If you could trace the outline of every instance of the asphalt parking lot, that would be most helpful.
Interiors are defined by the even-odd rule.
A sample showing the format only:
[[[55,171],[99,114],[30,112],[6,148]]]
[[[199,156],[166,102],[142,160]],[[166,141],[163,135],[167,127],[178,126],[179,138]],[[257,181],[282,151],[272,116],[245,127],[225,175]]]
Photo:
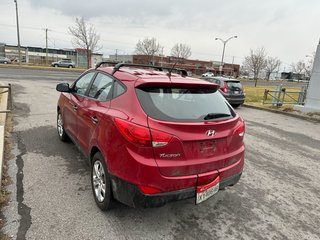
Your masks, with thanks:
[[[90,170],[82,156],[72,143],[62,143],[58,139],[55,127],[56,115],[56,105],[59,94],[55,90],[56,84],[65,80],[69,83],[74,76],[65,77],[62,75],[48,74],[41,77],[42,72],[36,72],[33,80],[32,74],[25,78],[19,72],[14,76],[2,74],[0,68],[0,81],[13,85],[14,111],[14,128],[12,136],[14,158],[10,162],[10,172],[13,182],[9,189],[12,193],[12,200],[4,212],[7,222],[2,231],[15,239],[313,239],[320,239],[320,184],[320,124],[305,121],[282,115],[241,107],[237,111],[246,120],[246,161],[243,176],[237,185],[224,191],[220,191],[216,196],[196,206],[193,199],[168,204],[162,208],[144,209],[134,209],[117,203],[109,212],[101,212],[96,206],[92,195],[90,183]]]

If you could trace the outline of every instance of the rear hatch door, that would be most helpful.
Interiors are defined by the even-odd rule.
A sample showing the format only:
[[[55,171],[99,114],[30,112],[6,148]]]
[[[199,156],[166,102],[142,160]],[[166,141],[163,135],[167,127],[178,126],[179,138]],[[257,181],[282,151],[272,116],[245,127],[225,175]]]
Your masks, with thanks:
[[[243,93],[243,89],[241,84],[240,81],[237,81],[234,80],[230,81],[225,81],[227,86],[228,92],[229,94],[238,95],[242,95]]]
[[[161,86],[139,86],[136,91],[140,102],[144,110],[148,116],[148,123],[152,136],[154,156],[161,173],[166,176],[183,176],[203,173],[216,170],[224,167],[227,161],[230,141],[229,137],[232,136],[238,122],[238,118],[219,91],[217,91],[218,86],[213,84],[211,87],[205,86],[183,86],[171,84],[167,86],[162,84]]]

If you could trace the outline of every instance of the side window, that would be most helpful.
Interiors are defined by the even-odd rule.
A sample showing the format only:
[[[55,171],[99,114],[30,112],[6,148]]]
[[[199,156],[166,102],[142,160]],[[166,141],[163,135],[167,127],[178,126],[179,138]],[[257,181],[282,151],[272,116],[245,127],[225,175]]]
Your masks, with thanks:
[[[118,96],[119,96],[125,92],[125,87],[121,85],[118,81],[115,81],[114,86],[114,96],[113,96],[114,98]]]
[[[89,91],[88,97],[94,98],[101,101],[105,101],[111,98],[111,92],[110,90],[112,89],[113,79],[110,77],[104,74],[98,73]]]
[[[74,87],[74,92],[77,94],[81,95],[85,95],[86,92],[89,86],[93,76],[94,76],[95,72],[90,72],[80,78],[76,83]]]

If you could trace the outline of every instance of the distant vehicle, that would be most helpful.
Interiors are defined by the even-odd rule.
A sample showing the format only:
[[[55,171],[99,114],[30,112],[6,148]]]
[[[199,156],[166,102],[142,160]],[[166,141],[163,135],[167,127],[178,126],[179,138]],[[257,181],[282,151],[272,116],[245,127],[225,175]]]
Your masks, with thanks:
[[[56,62],[52,62],[51,66],[52,65],[54,67],[64,67],[71,68],[75,68],[75,63],[69,59],[64,59]]]
[[[193,73],[190,71],[188,71],[187,74],[189,77],[193,76]]]
[[[243,104],[245,100],[245,96],[244,92],[243,87],[240,81],[236,79],[221,77],[202,77],[200,78],[206,81],[218,84],[221,88],[219,89],[222,94],[231,105],[235,108],[236,108]]]
[[[0,57],[0,63],[5,64],[10,64],[11,62],[12,61],[8,58],[4,57]]]
[[[202,77],[214,77],[214,73],[210,72],[207,72],[203,74],[202,73]]]

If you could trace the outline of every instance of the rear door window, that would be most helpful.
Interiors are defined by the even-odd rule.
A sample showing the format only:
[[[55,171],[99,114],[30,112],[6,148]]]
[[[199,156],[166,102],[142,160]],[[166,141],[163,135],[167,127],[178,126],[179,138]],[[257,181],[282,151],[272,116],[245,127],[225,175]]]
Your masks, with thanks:
[[[235,114],[219,91],[212,89],[175,88],[147,88],[138,88],[136,91],[140,102],[146,114],[153,118],[164,121],[183,122],[203,122],[206,118],[212,120],[231,118],[236,115]]]

